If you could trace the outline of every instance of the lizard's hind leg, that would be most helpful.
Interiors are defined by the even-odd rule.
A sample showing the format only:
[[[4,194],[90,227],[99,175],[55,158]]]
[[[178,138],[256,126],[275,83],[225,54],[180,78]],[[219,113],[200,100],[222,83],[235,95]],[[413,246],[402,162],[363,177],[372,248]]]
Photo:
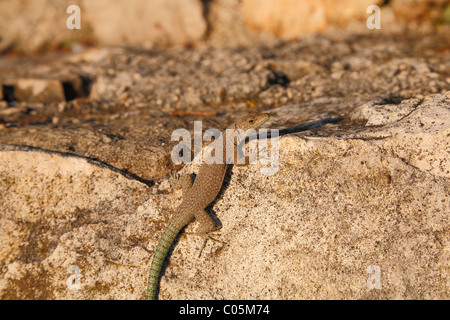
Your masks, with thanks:
[[[199,210],[195,215],[196,220],[199,221],[200,225],[197,229],[195,233],[196,234],[200,236],[204,239],[204,243],[201,250],[199,254],[200,257],[202,253],[204,248],[205,248],[208,239],[225,244],[227,243],[224,241],[213,238],[210,234],[212,232],[220,229],[221,227],[222,226],[217,226],[214,222],[214,221],[210,216],[205,210]]]
[[[199,223],[200,224],[195,233],[200,234],[205,234],[210,232],[215,231],[221,228],[221,226],[217,226],[211,216],[204,210],[199,210],[194,214],[195,218]]]

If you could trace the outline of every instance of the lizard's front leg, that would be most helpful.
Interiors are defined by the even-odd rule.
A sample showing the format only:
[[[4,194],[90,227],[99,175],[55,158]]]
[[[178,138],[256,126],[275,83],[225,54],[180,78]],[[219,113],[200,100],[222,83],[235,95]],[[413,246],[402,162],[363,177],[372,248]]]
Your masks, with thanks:
[[[186,174],[182,175],[178,173],[172,172],[169,179],[171,184],[174,189],[182,189],[183,198],[187,193],[187,192],[192,186],[193,182],[192,178],[190,174]]]

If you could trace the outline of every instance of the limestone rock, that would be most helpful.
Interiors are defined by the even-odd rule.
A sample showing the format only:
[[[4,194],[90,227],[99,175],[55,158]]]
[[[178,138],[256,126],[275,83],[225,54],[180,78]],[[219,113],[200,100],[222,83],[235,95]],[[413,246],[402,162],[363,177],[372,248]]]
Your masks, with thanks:
[[[82,3],[84,12],[93,30],[93,34],[101,45],[124,45],[150,48],[156,45],[188,45],[200,41],[206,31],[206,23],[202,15],[202,5],[200,0],[155,0],[151,1],[141,0],[136,0],[125,2],[118,0],[87,0]]]
[[[346,24],[353,20],[367,16],[366,10],[369,5],[378,4],[382,1],[364,0],[365,1],[356,0],[347,0],[338,2],[330,0],[306,0],[302,1],[290,0],[244,0],[242,6],[243,16],[247,27],[254,31],[261,32],[266,32],[284,39],[296,39],[304,35],[322,31],[326,28],[333,24]]]
[[[448,5],[448,0],[394,0],[390,5],[392,8],[397,21],[401,21],[405,23],[414,24],[421,24],[425,23],[429,18],[437,22],[442,22],[438,20]],[[406,7],[409,10],[405,10]]]
[[[221,232],[227,245],[210,244],[211,256],[194,263],[184,255],[195,246],[200,247],[200,242],[190,238],[181,241],[174,253],[175,258],[162,281],[163,298],[186,298],[206,299],[209,294],[212,298],[242,299],[445,299],[449,295],[447,283],[450,275],[446,264],[450,257],[446,249],[450,241],[450,235],[448,231],[450,206],[448,152],[450,144],[450,93],[428,97],[408,115],[388,126],[350,133],[338,139],[333,137],[300,139],[297,135],[280,137],[280,169],[274,176],[261,176],[261,166],[254,166],[246,169],[234,168],[228,187],[214,208],[223,225]],[[374,267],[381,271],[380,289],[370,286]],[[210,272],[188,272],[199,264]],[[209,284],[212,291],[204,292],[202,283]],[[183,268],[176,267],[184,260]]]
[[[257,35],[249,30],[245,24],[244,15],[242,8],[242,2],[239,0],[216,0],[214,1],[203,1],[206,6],[208,27],[207,43],[217,47],[222,47],[225,42],[228,47],[249,46],[264,41],[267,43],[271,40],[270,37],[261,38],[265,35]]]
[[[66,20],[70,16],[65,12],[69,5],[80,5],[80,0],[71,1],[68,5],[66,1],[40,0],[34,1],[0,1],[0,52],[9,48],[16,49],[21,52],[32,53],[41,50],[58,48],[57,47],[66,41],[89,40],[89,28],[85,24],[80,31],[69,30],[66,26]]]
[[[111,234],[118,234],[121,238],[129,227],[128,222],[137,205],[148,193],[148,189],[144,184],[125,177],[97,162],[55,153],[51,154],[36,150],[20,151],[4,149],[0,154],[2,166],[0,187],[4,195],[1,206],[2,212],[0,234],[2,244],[0,251],[3,278],[0,282],[0,289],[2,298],[48,299],[87,298],[85,289],[95,287],[107,293],[110,280],[116,281],[115,277],[110,278],[109,272],[121,269],[120,265],[134,265],[136,261],[119,258],[120,254],[133,251],[138,255],[134,257],[140,259],[149,255],[135,241],[139,236],[133,226],[133,232],[128,234],[129,242],[121,240],[123,250],[110,250],[116,240],[110,238]],[[81,267],[82,281],[82,289],[78,291],[71,287],[69,266]],[[132,298],[126,289],[123,296],[114,294],[116,298]],[[108,234],[105,239],[99,232],[101,228]],[[136,271],[144,276],[145,271],[135,267]],[[149,230],[143,223],[142,227],[147,234]],[[114,222],[115,228],[110,224],[114,219],[119,225]],[[107,231],[110,227],[119,229]],[[97,292],[91,297],[99,296]]]
[[[32,103],[36,102],[45,103],[49,103],[60,102],[65,100],[64,90],[61,82],[57,80],[53,80],[30,78],[19,78],[21,79],[16,79],[5,82],[5,83],[14,87],[14,97],[19,101],[24,101]]]
[[[209,242],[199,259],[198,255],[203,243],[202,239],[188,233],[196,230],[196,222],[186,228],[173,252],[161,284],[160,298],[166,299],[448,299],[449,223],[449,171],[450,92],[426,97],[408,114],[384,125],[347,129],[338,137],[334,135],[301,138],[299,134],[283,135],[279,140],[279,166],[276,175],[261,174],[262,164],[233,168],[227,176],[224,190],[212,208],[222,224],[220,239],[227,243]],[[95,160],[42,150],[2,146],[0,153],[0,191],[2,195],[0,234],[0,298],[83,299],[137,299],[145,296],[147,274],[154,248],[173,210],[181,199],[181,192],[173,190],[166,178],[149,187],[122,172]],[[264,127],[271,128],[288,121],[279,112]],[[380,270],[380,288],[374,288],[370,282],[374,275],[372,270]],[[183,173],[196,172],[197,166],[185,166]],[[378,114],[364,116],[369,121]],[[296,106],[288,106],[293,113]]]
[[[255,31],[264,31],[285,39],[293,39],[302,34],[311,33],[324,30],[326,26],[326,18],[324,8],[321,3],[314,1],[269,1],[257,1],[247,0],[243,2],[242,10],[245,22],[249,29]]]
[[[78,0],[69,2],[56,0],[37,0],[35,1],[0,1],[0,51],[12,49],[28,53],[57,48],[63,45],[71,47],[77,41],[90,44],[132,46],[143,48],[150,48],[156,45],[162,46],[173,45],[189,45],[200,41],[206,32],[206,23],[202,15],[203,8],[200,0],[134,0],[125,2],[116,0],[111,1],[97,0]],[[80,29],[69,30],[66,26],[66,21],[71,14],[66,13],[68,5],[76,5],[80,6],[81,24]]]
[[[384,125],[397,122],[412,112],[421,101],[418,99],[411,99],[406,101],[402,101],[399,105],[393,104],[385,104],[377,102],[370,102],[363,105],[358,108],[353,112],[352,116],[352,120],[362,120],[366,121],[365,126],[377,126]]]
[[[190,0],[131,0],[126,2],[118,0],[75,0],[71,1],[49,0],[37,0],[33,1],[0,1],[0,52],[11,50],[28,53],[58,49],[69,49],[74,52],[84,45],[126,46],[146,49],[155,47],[212,45],[220,48],[244,46],[249,47],[260,44],[266,44],[280,39],[296,39],[305,35],[326,30],[334,31],[340,27],[359,32],[367,32],[366,24],[364,20],[368,18],[367,7],[371,5],[380,5],[382,12],[382,30],[400,31],[404,29],[421,30],[420,25],[425,25],[424,30],[436,31],[435,25],[445,26],[449,10],[447,0],[392,0],[388,2],[381,0],[243,0],[216,0],[212,1]],[[66,11],[69,5],[76,5],[80,7],[81,29],[70,30],[65,25],[70,16]]]

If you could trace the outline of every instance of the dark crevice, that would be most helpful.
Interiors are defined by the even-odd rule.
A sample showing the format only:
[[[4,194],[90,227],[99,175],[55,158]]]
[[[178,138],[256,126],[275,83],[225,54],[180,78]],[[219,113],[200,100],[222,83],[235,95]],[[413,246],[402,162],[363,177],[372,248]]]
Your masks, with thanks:
[[[91,90],[91,86],[93,82],[90,76],[88,75],[80,75],[81,82],[80,95],[81,97],[85,97],[89,96]]]
[[[79,75],[77,81],[61,81],[63,88],[64,94],[66,101],[71,101],[77,98],[89,96],[92,83],[92,78],[88,75]]]
[[[275,85],[279,85],[285,88],[287,87],[290,82],[290,80],[287,75],[284,74],[284,73],[272,70],[271,69],[272,75],[269,75],[267,79],[267,82],[269,86]]]
[[[407,98],[399,96],[393,95],[388,95],[388,96],[381,99],[382,100],[373,104],[378,105],[394,104],[397,105],[401,103],[401,102]]]
[[[70,101],[75,99],[78,95],[72,83],[73,82],[66,81],[62,81],[62,83],[64,94],[66,101]]]
[[[108,169],[121,175],[130,180],[136,180],[150,187],[151,187],[155,184],[152,180],[148,180],[122,169],[113,166],[103,161],[96,158],[81,155],[74,153],[57,151],[45,149],[42,148],[23,145],[0,144],[0,151],[16,151],[37,152],[43,152],[49,154],[57,154],[64,157],[73,157],[80,158],[85,160],[91,164],[99,167]]]
[[[17,101],[17,98],[15,96],[15,90],[14,86],[10,85],[2,85],[2,87],[3,99],[9,103],[16,101]]]
[[[71,101],[77,98],[88,97],[90,93],[92,82],[92,78],[88,75],[80,75],[74,80],[65,80],[61,81],[63,89],[64,96],[66,101]],[[1,87],[3,98],[9,104],[18,100],[15,94],[15,89],[14,85],[7,85],[3,84]]]
[[[204,37],[205,40],[208,39],[211,33],[212,29],[212,25],[209,18],[210,8],[210,4],[214,1],[212,0],[202,0],[203,10],[203,17],[206,23],[206,29]]]

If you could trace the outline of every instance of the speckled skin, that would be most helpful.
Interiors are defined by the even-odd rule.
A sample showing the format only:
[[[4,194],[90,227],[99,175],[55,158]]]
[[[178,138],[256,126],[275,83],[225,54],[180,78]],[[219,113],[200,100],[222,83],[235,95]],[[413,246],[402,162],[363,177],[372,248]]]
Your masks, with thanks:
[[[223,141],[224,160],[222,164],[207,164],[203,162],[193,185],[190,176],[183,177],[183,200],[168,223],[156,248],[150,270],[148,281],[147,299],[155,300],[157,297],[157,291],[162,265],[174,240],[183,227],[195,219],[200,223],[197,233],[207,233],[217,229],[212,219],[204,209],[216,198],[222,186],[223,180],[227,169],[227,165],[225,160],[226,132],[222,131]],[[269,119],[269,115],[260,113],[251,113],[228,128],[229,129],[241,129],[245,131],[251,128],[256,129]]]

